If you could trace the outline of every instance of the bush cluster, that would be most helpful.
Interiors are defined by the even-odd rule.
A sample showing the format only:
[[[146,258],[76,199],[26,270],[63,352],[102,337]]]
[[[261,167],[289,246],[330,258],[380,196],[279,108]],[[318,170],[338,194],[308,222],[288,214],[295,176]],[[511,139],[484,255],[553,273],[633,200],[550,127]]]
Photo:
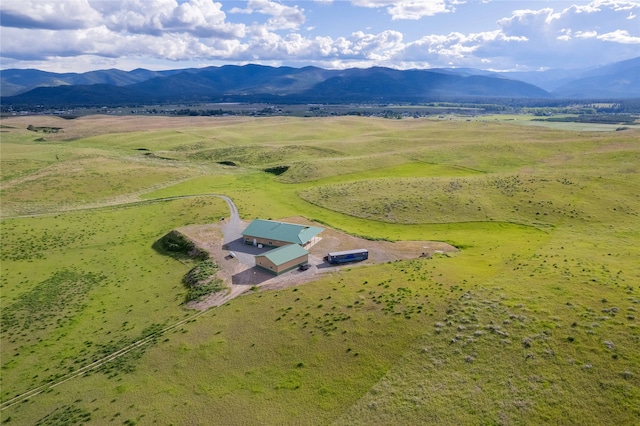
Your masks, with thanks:
[[[204,260],[209,257],[209,253],[205,250],[198,247],[187,237],[178,231],[172,230],[158,241],[160,245],[165,251],[176,254],[183,254],[198,260]]]
[[[208,260],[198,262],[182,279],[188,290],[185,300],[187,302],[195,300],[199,300],[205,296],[221,291],[226,287],[223,281],[215,277],[219,267],[213,262]]]

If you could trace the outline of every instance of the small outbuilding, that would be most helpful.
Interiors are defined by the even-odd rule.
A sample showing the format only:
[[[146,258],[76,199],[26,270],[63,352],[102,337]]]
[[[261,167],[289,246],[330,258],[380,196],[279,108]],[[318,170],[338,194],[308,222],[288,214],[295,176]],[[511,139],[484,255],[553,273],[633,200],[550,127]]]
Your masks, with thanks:
[[[269,220],[254,219],[247,227],[242,234],[245,244],[269,246],[270,247],[279,247],[293,244],[308,248],[320,240],[319,235],[324,229],[319,227],[302,225]]]
[[[263,254],[255,256],[256,265],[277,275],[295,268],[302,264],[308,263],[308,253],[303,247],[298,244],[290,244],[288,245],[282,246],[269,251]]]

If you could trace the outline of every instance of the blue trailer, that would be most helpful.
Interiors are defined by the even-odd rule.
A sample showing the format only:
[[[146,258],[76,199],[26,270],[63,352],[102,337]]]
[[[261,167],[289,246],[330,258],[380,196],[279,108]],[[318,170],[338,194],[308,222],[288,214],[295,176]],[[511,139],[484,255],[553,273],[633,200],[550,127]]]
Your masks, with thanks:
[[[326,257],[327,262],[331,264],[337,264],[349,262],[362,261],[368,259],[368,249],[357,249],[353,250],[327,253],[329,254]]]

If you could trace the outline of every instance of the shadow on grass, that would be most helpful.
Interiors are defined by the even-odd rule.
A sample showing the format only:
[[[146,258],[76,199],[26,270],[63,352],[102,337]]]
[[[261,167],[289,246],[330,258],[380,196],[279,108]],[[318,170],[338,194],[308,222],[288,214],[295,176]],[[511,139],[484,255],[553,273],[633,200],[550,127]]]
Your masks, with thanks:
[[[168,233],[153,243],[151,247],[158,253],[164,255],[172,257],[177,260],[205,260],[209,258],[209,252],[198,247],[187,237],[178,231],[173,230]]]

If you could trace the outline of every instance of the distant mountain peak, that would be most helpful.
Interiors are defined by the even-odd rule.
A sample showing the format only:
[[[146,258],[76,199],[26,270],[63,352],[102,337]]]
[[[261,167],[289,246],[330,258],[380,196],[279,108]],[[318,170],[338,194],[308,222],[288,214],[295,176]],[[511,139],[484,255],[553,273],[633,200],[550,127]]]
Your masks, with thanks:
[[[129,71],[113,69],[92,71],[85,73],[52,73],[31,69],[8,69],[0,73],[3,103],[67,104],[71,105],[90,104],[102,96],[103,103],[129,102],[139,104],[158,102],[206,102],[223,100],[258,99],[276,99],[282,102],[425,102],[436,99],[477,97],[528,98],[568,97],[577,98],[619,98],[640,97],[640,57],[581,71],[549,71],[533,73],[500,73],[470,68],[445,68],[401,70],[379,67],[330,70],[309,66],[301,68],[267,66],[258,64],[213,66],[209,67],[155,71],[139,68]],[[111,97],[105,87],[113,87]],[[49,87],[45,92],[33,89]]]

